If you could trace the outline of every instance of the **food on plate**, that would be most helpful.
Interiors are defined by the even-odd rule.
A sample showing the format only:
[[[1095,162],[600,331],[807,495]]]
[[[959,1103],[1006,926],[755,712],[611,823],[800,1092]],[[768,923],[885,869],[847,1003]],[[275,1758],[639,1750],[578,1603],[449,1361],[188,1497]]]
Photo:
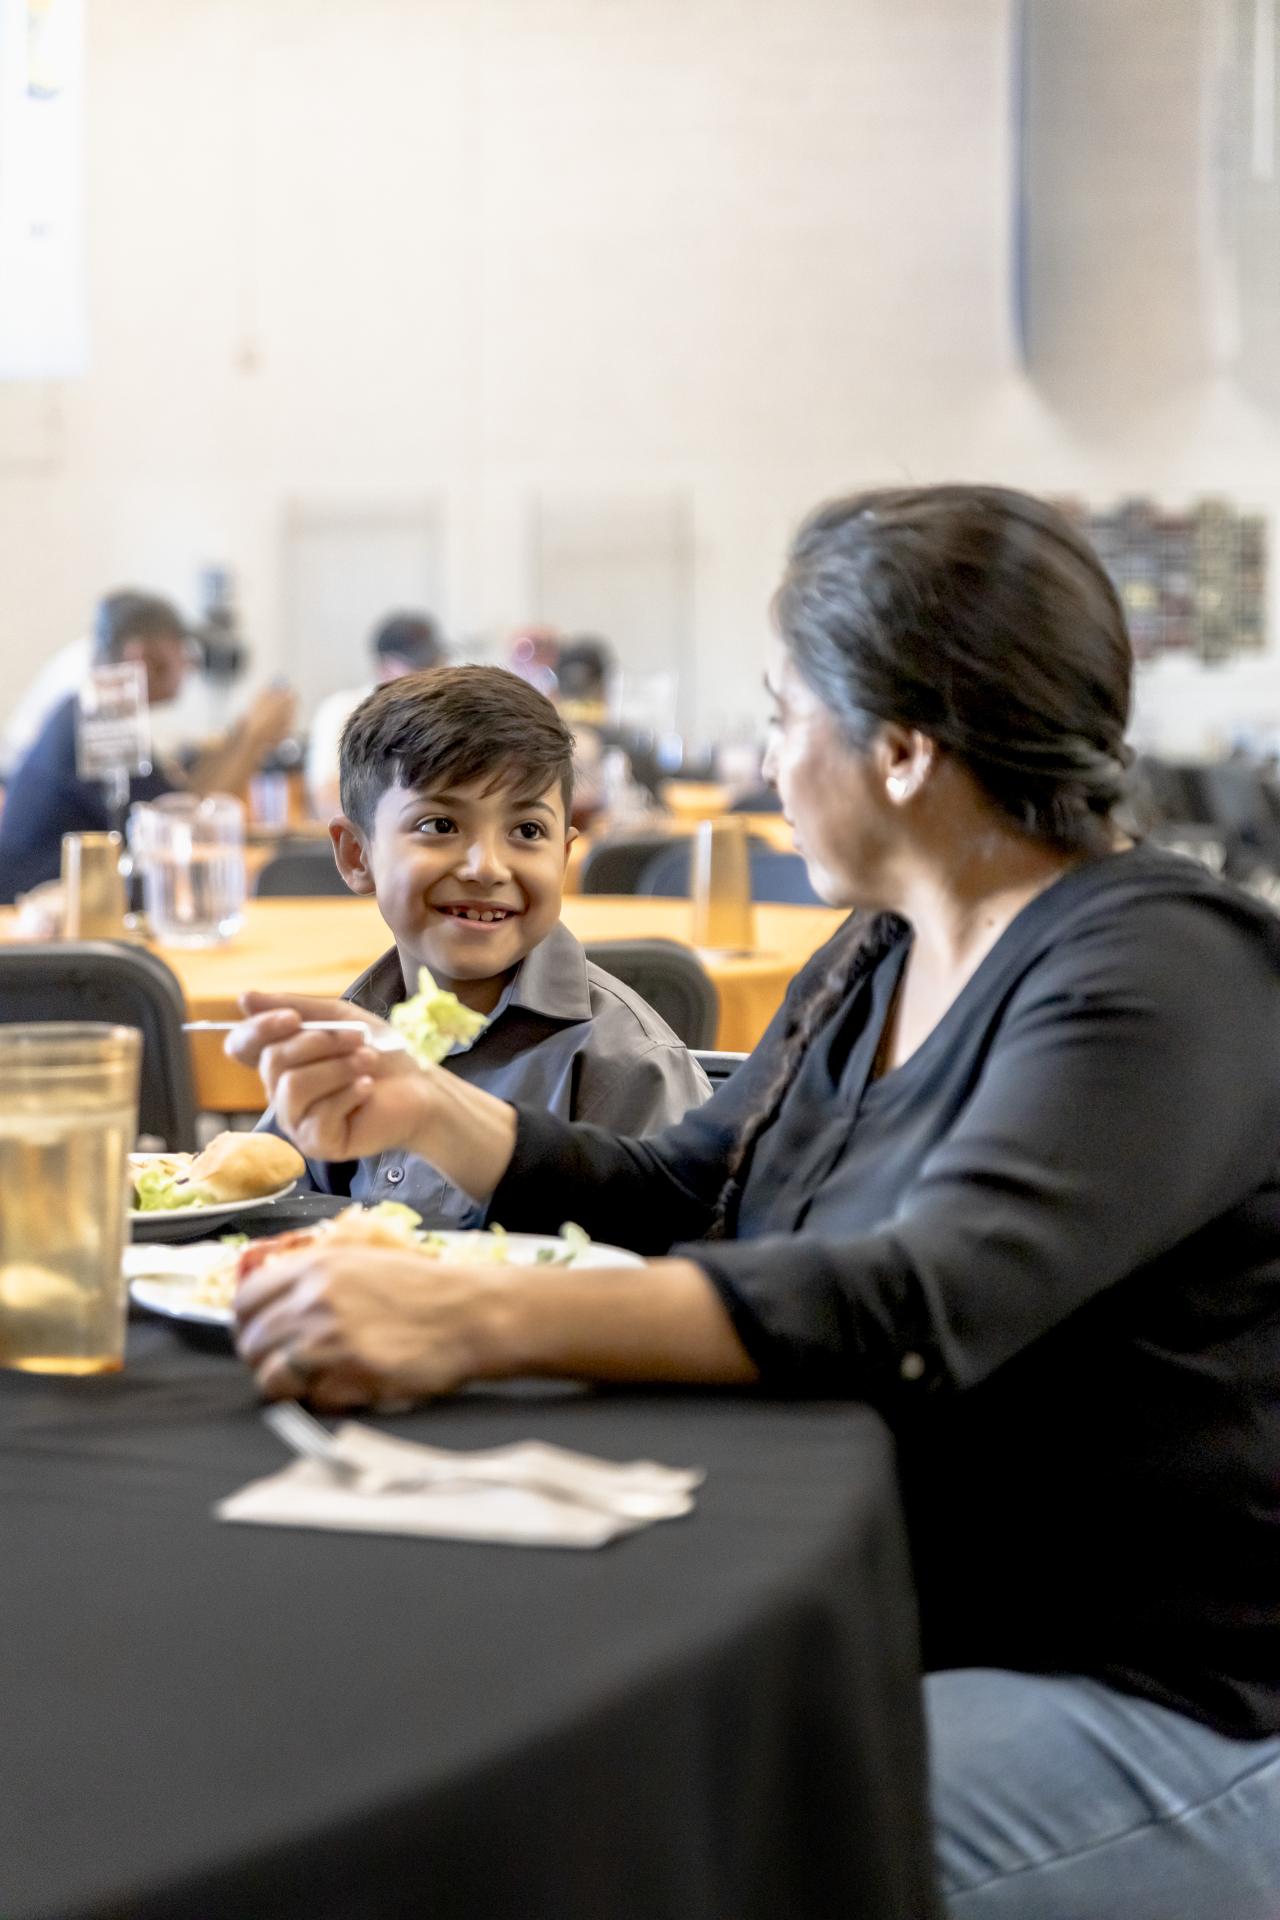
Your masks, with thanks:
[[[199,1154],[130,1155],[130,1169],[136,1210],[148,1212],[174,1210],[197,1205],[227,1204],[260,1198],[290,1184],[306,1171],[304,1159],[291,1144],[270,1133],[240,1133],[227,1131],[219,1135]]]
[[[500,1226],[453,1236],[424,1230],[414,1209],[397,1202],[382,1202],[368,1208],[355,1204],[313,1227],[283,1233],[246,1244],[242,1235],[225,1241],[225,1257],[214,1264],[200,1279],[194,1297],[201,1306],[231,1308],[238,1284],[277,1257],[310,1246],[355,1244],[411,1252],[428,1261],[450,1260],[465,1263],[504,1264],[512,1259],[507,1235]],[[570,1265],[592,1244],[582,1229],[567,1223],[560,1233],[561,1249],[540,1247],[532,1264]]]
[[[468,1009],[452,992],[439,988],[429,970],[422,966],[418,973],[418,992],[390,1010],[390,1023],[402,1037],[409,1052],[419,1065],[439,1064],[457,1044],[470,1045],[487,1024],[487,1016]]]

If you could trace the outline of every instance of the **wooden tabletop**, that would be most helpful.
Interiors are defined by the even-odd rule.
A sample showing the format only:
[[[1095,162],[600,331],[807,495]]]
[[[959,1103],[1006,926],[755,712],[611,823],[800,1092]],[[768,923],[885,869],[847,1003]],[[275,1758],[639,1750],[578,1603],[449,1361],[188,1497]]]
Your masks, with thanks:
[[[372,898],[250,899],[241,931],[223,945],[206,949],[155,948],[181,981],[192,1019],[226,1020],[238,1016],[237,996],[246,989],[336,996],[391,943]],[[748,1051],[757,1043],[796,972],[845,919],[842,910],[819,907],[760,904],[755,907],[756,939],[751,952],[701,954],[719,992],[722,1013],[716,1044],[725,1049]],[[583,941],[662,937],[692,945],[692,906],[688,900],[594,895],[565,898],[563,921]],[[258,1111],[263,1103],[258,1077],[225,1058],[220,1034],[192,1036],[199,1105],[213,1111]],[[0,940],[13,937],[16,917],[11,910],[0,912]]]

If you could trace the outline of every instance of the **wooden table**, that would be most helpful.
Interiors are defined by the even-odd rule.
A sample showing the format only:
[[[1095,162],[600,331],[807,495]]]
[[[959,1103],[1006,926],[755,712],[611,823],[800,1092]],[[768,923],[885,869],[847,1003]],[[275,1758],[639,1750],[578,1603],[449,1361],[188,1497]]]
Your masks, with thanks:
[[[336,996],[391,943],[372,898],[354,898],[250,899],[241,931],[223,946],[207,949],[155,948],[181,981],[192,1019],[226,1020],[237,1016],[237,997],[244,989]],[[747,1052],[757,1043],[797,971],[846,918],[842,910],[818,907],[761,904],[756,907],[756,949],[746,954],[702,953],[722,1003],[717,1046]],[[565,898],[564,921],[583,942],[660,937],[691,945],[692,906],[685,900],[595,895]],[[260,1111],[263,1092],[258,1077],[225,1057],[220,1035],[192,1035],[197,1094],[201,1108],[218,1112]],[[13,938],[17,918],[12,910],[0,910],[0,941]]]

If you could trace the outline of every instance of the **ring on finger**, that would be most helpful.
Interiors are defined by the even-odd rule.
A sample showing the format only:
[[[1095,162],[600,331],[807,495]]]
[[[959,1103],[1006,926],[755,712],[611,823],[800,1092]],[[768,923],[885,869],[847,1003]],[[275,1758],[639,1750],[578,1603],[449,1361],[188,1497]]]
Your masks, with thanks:
[[[290,1372],[304,1385],[322,1369],[319,1363],[309,1358],[295,1345],[290,1345],[284,1349],[282,1356],[283,1362]]]

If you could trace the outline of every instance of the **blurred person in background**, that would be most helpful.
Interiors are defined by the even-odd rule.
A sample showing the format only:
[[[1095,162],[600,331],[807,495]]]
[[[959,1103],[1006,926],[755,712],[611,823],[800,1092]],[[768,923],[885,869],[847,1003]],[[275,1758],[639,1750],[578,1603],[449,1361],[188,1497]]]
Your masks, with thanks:
[[[507,664],[512,671],[550,698],[555,699],[558,692],[557,668],[560,649],[560,635],[554,627],[533,624],[517,629],[509,638]]]
[[[306,785],[314,815],[323,822],[341,811],[339,772],[341,735],[349,717],[377,686],[444,664],[448,656],[437,624],[427,613],[399,612],[385,617],[368,641],[374,668],[374,678],[362,687],[341,690],[326,697],[317,708],[310,725],[306,762]]]
[[[0,825],[0,902],[11,903],[17,895],[60,875],[62,835],[71,832],[106,831],[120,822],[113,820],[100,783],[79,778],[76,759],[77,694],[67,693],[57,702],[11,775]],[[148,704],[158,707],[177,698],[192,664],[196,645],[176,607],[164,599],[134,589],[106,595],[96,610],[90,645],[90,665],[137,662],[145,670]],[[288,733],[294,711],[294,696],[287,688],[271,687],[258,694],[225,738],[202,747],[182,771],[155,759],[150,772],[131,778],[127,804],[153,800],[166,792],[186,788],[242,794],[257,767]]]
[[[558,658],[556,704],[576,735],[574,825],[583,826],[599,811],[613,809],[619,772],[623,789],[630,789],[632,799],[647,804],[657,800],[664,776],[658,765],[651,738],[645,738],[615,718],[616,655],[607,641],[597,635],[577,635],[563,645]],[[623,757],[611,780],[609,755]]]

